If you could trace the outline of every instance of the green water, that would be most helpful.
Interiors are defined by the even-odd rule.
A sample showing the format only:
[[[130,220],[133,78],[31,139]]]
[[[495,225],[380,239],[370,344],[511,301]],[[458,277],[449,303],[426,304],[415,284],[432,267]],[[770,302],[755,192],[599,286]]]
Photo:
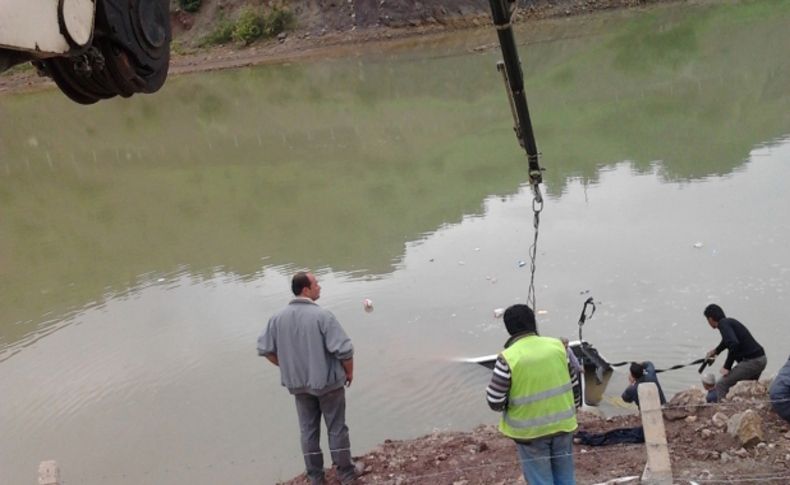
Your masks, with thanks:
[[[363,49],[347,58],[175,77],[156,95],[79,107],[55,91],[0,97],[0,387],[8,397],[0,401],[0,483],[23,483],[41,459],[57,458],[86,485],[112,475],[114,483],[201,483],[238,482],[249,477],[286,478],[301,469],[292,407],[274,372],[254,357],[254,339],[268,315],[287,300],[287,276],[297,268],[314,268],[325,282],[323,303],[334,310],[354,338],[363,374],[348,405],[359,425],[351,438],[361,451],[390,436],[405,437],[494,419],[478,402],[487,377],[434,362],[438,355],[495,353],[504,335],[489,310],[525,297],[527,272],[515,270],[532,237],[524,155],[519,152],[496,62],[495,34],[489,29],[424,40],[383,52]],[[694,355],[689,340],[705,339],[704,351],[716,343],[699,315],[710,297],[763,322],[764,338],[780,318],[790,264],[784,250],[790,229],[783,215],[790,203],[783,186],[790,169],[790,62],[790,3],[748,1],[657,8],[522,25],[518,33],[529,102],[545,174],[546,203],[539,256],[539,306],[550,310],[543,321],[560,324],[557,333],[574,334],[579,292],[593,289],[622,344],[607,350],[643,352],[651,345],[634,338],[656,328],[651,320],[697,322],[690,334],[667,335],[658,356],[671,365]],[[434,381],[443,379],[463,401],[442,409]],[[787,350],[778,342],[765,342],[774,370]],[[359,316],[360,298],[373,295],[378,307],[372,316]],[[701,240],[717,259],[699,262],[691,244]],[[89,421],[97,440],[74,445]],[[130,444],[144,443],[129,465],[123,457]],[[690,375],[677,377],[670,388],[697,382]],[[212,464],[215,475],[194,472],[195,464]],[[115,436],[98,448],[99,436]]]

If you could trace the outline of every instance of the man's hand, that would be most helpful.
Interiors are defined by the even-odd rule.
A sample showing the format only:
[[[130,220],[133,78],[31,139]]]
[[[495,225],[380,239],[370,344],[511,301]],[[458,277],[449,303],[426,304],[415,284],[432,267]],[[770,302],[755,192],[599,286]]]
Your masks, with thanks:
[[[353,380],[353,375],[354,369],[353,362],[353,358],[345,360],[342,360],[341,363],[344,369],[346,376],[345,386],[349,388]]]
[[[706,355],[707,360],[715,359],[716,355],[716,351],[717,350],[713,349],[709,351],[708,351]]]
[[[636,380],[629,372],[628,377],[629,384],[633,385],[634,384],[638,381]]]
[[[278,358],[276,354],[265,354],[265,356],[270,362],[276,366],[279,366],[279,363]]]
[[[727,376],[729,374],[730,370],[725,368],[721,368],[720,372],[722,375],[723,376]]]

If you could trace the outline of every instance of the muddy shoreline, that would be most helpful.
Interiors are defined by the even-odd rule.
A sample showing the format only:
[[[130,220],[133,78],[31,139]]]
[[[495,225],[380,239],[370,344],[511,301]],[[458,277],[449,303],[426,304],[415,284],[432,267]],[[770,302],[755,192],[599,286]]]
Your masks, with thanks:
[[[767,393],[770,380],[761,382],[747,381],[738,384],[723,403],[706,404],[702,388],[693,388],[676,394],[664,408],[664,421],[674,484],[739,482],[779,485],[790,481],[790,423],[783,420],[772,410]],[[410,440],[388,440],[355,459],[365,465],[365,474],[358,479],[359,484],[476,485],[496,485],[523,484],[516,451],[512,441],[502,436],[495,427],[483,425],[468,432],[438,432]],[[595,446],[576,443],[573,448],[576,480],[578,484],[637,485],[647,461],[646,444],[618,444]],[[583,411],[578,414],[579,430],[598,434],[613,430],[641,426],[641,419],[634,406],[634,413],[606,418],[599,414]],[[759,423],[759,440],[751,433],[749,442],[744,441],[743,429],[732,423],[746,421],[740,417],[748,413]],[[303,485],[308,483],[306,476],[302,474],[281,485]],[[327,485],[339,484],[333,471],[327,471]],[[296,429],[292,439],[298,439]]]
[[[279,38],[260,41],[244,47],[231,44],[206,48],[193,47],[196,39],[212,25],[210,19],[202,22],[199,15],[185,17],[185,12],[173,12],[174,42],[179,47],[172,50],[169,77],[193,73],[310,59],[346,57],[362,46],[387,50],[419,37],[435,36],[463,30],[489,27],[491,22],[486,3],[473,2],[468,5],[461,0],[445,0],[444,2],[463,4],[457,8],[433,7],[432,14],[414,10],[403,13],[403,6],[393,1],[387,14],[379,12],[380,18],[388,21],[360,27],[343,22],[348,13],[333,8],[334,2],[320,8],[321,16],[303,14],[299,17],[296,29]],[[683,0],[537,0],[527,2],[527,6],[518,10],[516,17],[518,23],[588,14],[600,11],[630,8],[642,8],[658,4],[687,2]],[[24,64],[0,75],[0,95],[55,88],[54,82],[38,74],[30,64]],[[219,3],[221,8],[244,4],[244,0],[204,0],[204,17],[210,15],[211,4]],[[305,6],[296,2],[296,9],[307,10]],[[431,4],[427,4],[421,10],[426,10]],[[326,25],[337,27],[327,29]]]

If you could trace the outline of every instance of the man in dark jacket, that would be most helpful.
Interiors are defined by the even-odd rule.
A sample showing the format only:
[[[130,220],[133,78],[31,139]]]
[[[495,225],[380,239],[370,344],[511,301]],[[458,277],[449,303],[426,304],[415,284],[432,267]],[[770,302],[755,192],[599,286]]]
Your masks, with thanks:
[[[717,399],[721,400],[726,396],[730,388],[740,381],[745,380],[758,380],[767,363],[767,359],[763,348],[753,337],[749,331],[742,323],[735,319],[727,317],[721,307],[715,304],[709,304],[703,312],[711,328],[716,329],[720,332],[722,339],[718,346],[707,353],[707,358],[713,358],[726,349],[728,353],[725,363],[721,370],[722,378],[715,385]],[[733,362],[738,364],[733,368]]]
[[[623,401],[630,403],[634,402],[639,407],[638,387],[641,383],[648,382],[655,383],[658,391],[661,405],[666,404],[665,396],[659,383],[653,363],[649,361],[639,363],[632,363],[629,370],[629,385],[622,394]]]

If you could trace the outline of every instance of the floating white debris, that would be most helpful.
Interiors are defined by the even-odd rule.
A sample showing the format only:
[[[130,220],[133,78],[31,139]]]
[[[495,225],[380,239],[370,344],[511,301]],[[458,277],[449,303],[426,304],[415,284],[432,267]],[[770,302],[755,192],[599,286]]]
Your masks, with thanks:
[[[695,248],[701,248],[705,245],[701,242],[697,242],[693,244],[694,249]]]
[[[501,308],[497,308],[493,310],[493,313],[495,318],[499,318],[502,317],[505,311],[505,309]]]
[[[518,264],[518,267],[524,267],[526,264],[527,263],[523,260],[519,260],[517,264]]]
[[[460,260],[459,259],[458,264],[462,266],[466,264],[465,263],[463,260]]]
[[[539,315],[543,315],[548,314],[548,311],[546,310],[538,310],[537,313]]]
[[[160,278],[156,281],[160,282],[160,283],[165,281],[165,278]]]
[[[365,311],[369,313],[373,311],[373,309],[374,309],[372,300],[366,298],[366,299],[363,300],[363,307]]]
[[[479,249],[481,248],[478,247],[474,248],[475,253],[476,252],[478,252],[481,250]]]

